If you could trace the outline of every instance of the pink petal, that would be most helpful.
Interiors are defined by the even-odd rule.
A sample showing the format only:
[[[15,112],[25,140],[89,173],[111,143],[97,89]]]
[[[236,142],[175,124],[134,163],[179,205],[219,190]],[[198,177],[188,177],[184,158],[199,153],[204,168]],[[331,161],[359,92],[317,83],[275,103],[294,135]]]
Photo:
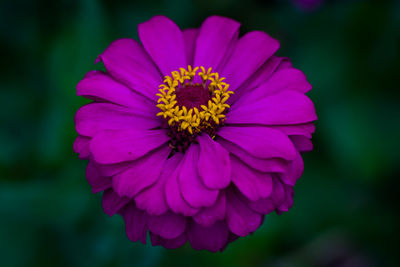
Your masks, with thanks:
[[[143,48],[138,42],[132,39],[122,39],[114,41],[98,58],[103,62],[107,70],[114,79],[126,85],[135,92],[154,100],[158,98],[155,94],[157,93],[158,86],[162,81],[162,77],[152,61]]]
[[[165,184],[169,177],[172,175],[179,163],[182,158],[182,154],[179,153],[174,155],[166,161],[159,179],[155,184],[139,193],[135,196],[135,201],[138,208],[145,210],[151,215],[160,215],[168,211],[168,206],[166,201],[165,190]]]
[[[92,192],[95,193],[100,192],[109,188],[112,186],[112,182],[110,177],[107,177],[101,176],[98,170],[95,165],[92,161],[89,161],[89,162],[86,169],[86,178],[89,184],[92,188]]]
[[[191,245],[194,249],[199,250],[205,249],[214,252],[216,252],[224,247],[228,240],[229,232],[225,222],[219,221],[209,227],[205,227],[193,222],[189,223],[189,227],[187,232],[189,241]]]
[[[170,208],[173,212],[182,214],[185,216],[192,216],[198,212],[199,210],[195,208],[190,206],[184,199],[181,193],[180,188],[178,181],[178,177],[180,173],[183,163],[183,153],[176,153],[175,156],[180,158],[172,163],[171,164],[171,168],[174,168],[175,170],[170,176],[167,180],[165,186],[165,194],[167,203]]]
[[[263,159],[254,157],[238,146],[224,139],[220,138],[217,143],[219,143],[232,154],[234,155],[244,163],[250,167],[256,170],[263,172],[283,172],[287,169],[288,161],[278,158]]]
[[[197,208],[206,207],[210,206],[214,204],[218,196],[218,190],[212,190],[207,188],[202,182],[196,170],[197,168],[196,164],[199,159],[199,145],[194,143],[193,142],[185,153],[183,161],[178,178],[179,185],[182,193],[183,197],[187,203],[193,207]]]
[[[136,208],[133,203],[128,205],[123,209],[121,210],[121,214],[125,221],[125,226],[127,235],[130,240],[134,242],[139,241],[146,245],[146,240],[148,228],[147,223],[148,217],[147,213]]]
[[[108,101],[120,105],[127,107],[134,108],[136,111],[148,113],[155,113],[157,110],[153,101],[151,101],[146,97],[133,91],[123,84],[115,80],[108,74],[100,71],[97,71],[86,77],[79,82],[77,86],[77,96],[83,96],[95,100],[99,100]]]
[[[251,200],[255,201],[261,198],[266,198],[271,194],[272,190],[272,179],[271,174],[259,172],[247,166],[240,160],[234,156],[231,156],[232,168],[232,181],[236,186],[242,193],[244,195]]]
[[[193,65],[194,56],[196,43],[197,37],[199,33],[199,30],[197,29],[185,29],[184,31],[183,29],[183,34],[185,45],[185,51],[187,63],[190,65]]]
[[[80,108],[75,115],[75,121],[76,129],[79,134],[92,137],[100,131],[105,130],[132,129],[151,129],[160,126],[161,122],[155,118],[155,114],[141,114],[132,109],[108,103],[91,103],[93,104],[88,104]]]
[[[99,133],[93,138],[90,144],[90,149],[96,162],[103,164],[110,164],[134,160],[143,156],[164,144],[169,140],[166,130],[138,130],[129,129],[127,130],[106,130]]]
[[[121,196],[126,196],[130,198],[134,197],[138,193],[144,189],[154,184],[159,178],[164,165],[171,151],[169,147],[166,145],[161,148],[138,159],[130,164],[130,166],[127,170],[120,173],[113,177],[113,187],[116,192]]]
[[[237,145],[253,156],[260,158],[282,158],[288,160],[294,159],[296,151],[293,144],[287,136],[278,130],[267,127],[238,127],[226,126],[219,129],[218,135],[231,142]]]
[[[200,152],[197,166],[197,170],[199,175],[202,179],[204,185],[211,189],[221,189],[226,187],[230,184],[231,178],[231,167],[229,155],[229,152],[225,150],[222,146],[213,140],[211,138],[208,134],[198,135],[197,140],[200,147]]]
[[[184,216],[172,213],[173,212],[168,212],[158,216],[149,216],[148,221],[148,226],[150,231],[158,235],[163,238],[169,239],[173,239],[179,237],[185,231],[186,225],[186,219]]]
[[[260,31],[254,31],[248,33],[241,37],[237,43],[232,55],[231,55],[230,59],[225,66],[222,72],[230,85],[230,90],[235,90],[246,80],[270,57],[279,49],[279,42],[264,32]]]
[[[262,216],[250,209],[239,199],[234,191],[231,189],[227,191],[227,224],[231,232],[239,236],[245,236],[255,231],[261,224],[262,220]]]
[[[211,16],[206,19],[201,26],[199,34],[196,43],[196,49],[194,59],[194,66],[203,66],[207,68],[211,67],[215,71],[223,60],[226,53],[231,45],[232,40],[236,40],[240,25],[238,22],[228,18],[217,16]]]
[[[311,122],[317,119],[314,106],[311,100],[303,94],[296,91],[291,91],[287,90],[274,95],[259,99],[255,102],[248,102],[240,104],[238,101],[227,115],[226,123],[231,124],[251,124],[276,125],[297,124]]]
[[[171,71],[177,70],[181,67],[186,67],[187,65],[185,50],[185,45],[182,31],[179,28],[173,21],[166,17],[162,16],[154,16],[149,21],[139,24],[138,29],[139,36],[142,43],[147,52],[151,57],[161,71],[163,75],[170,75]]]
[[[79,158],[81,159],[85,159],[89,158],[90,154],[89,146],[91,138],[79,135],[78,135],[74,142],[73,146],[73,150],[74,152],[79,154]]]
[[[197,214],[193,216],[194,221],[199,224],[205,227],[208,227],[212,225],[217,221],[220,220],[224,220],[226,215],[226,200],[225,193],[224,191],[220,191],[219,195],[216,202],[213,206],[202,208]]]
[[[120,209],[124,207],[130,200],[129,198],[123,197],[118,196],[112,189],[108,189],[104,191],[102,200],[102,204],[104,212],[110,216],[112,216],[120,211]]]

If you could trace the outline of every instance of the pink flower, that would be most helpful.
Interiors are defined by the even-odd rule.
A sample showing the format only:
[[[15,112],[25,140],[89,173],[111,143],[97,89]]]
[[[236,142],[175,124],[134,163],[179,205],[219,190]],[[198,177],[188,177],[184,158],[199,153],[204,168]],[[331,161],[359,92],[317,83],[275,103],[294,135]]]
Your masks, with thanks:
[[[206,19],[199,29],[182,30],[167,17],[157,16],[137,26],[141,43],[131,39],[116,40],[96,59],[104,63],[107,72],[90,71],[77,86],[77,94],[94,101],[80,108],[75,117],[76,129],[79,135],[74,144],[74,151],[89,162],[85,173],[94,193],[103,191],[103,209],[111,216],[119,212],[125,220],[127,236],[133,241],[145,242],[149,232],[152,244],[172,248],[180,247],[188,241],[194,249],[223,250],[229,242],[252,233],[261,226],[265,213],[288,211],[293,202],[293,187],[303,171],[303,162],[300,153],[312,150],[311,135],[314,131],[313,121],[317,119],[312,101],[305,95],[311,88],[303,73],[293,67],[288,59],[274,56],[279,47],[278,41],[261,31],[250,32],[239,38],[239,23],[228,18],[213,16]]]

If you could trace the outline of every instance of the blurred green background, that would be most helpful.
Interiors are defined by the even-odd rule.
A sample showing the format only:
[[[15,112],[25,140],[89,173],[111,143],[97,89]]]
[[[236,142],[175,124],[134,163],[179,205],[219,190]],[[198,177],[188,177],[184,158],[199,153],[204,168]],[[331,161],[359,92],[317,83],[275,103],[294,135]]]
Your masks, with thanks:
[[[400,1],[324,1],[313,9],[290,1],[222,0],[182,1],[174,0],[137,2],[133,1],[66,0],[54,1],[2,0],[0,4],[0,101],[0,266],[367,266],[398,266],[399,227],[400,149],[398,140],[400,135],[400,67]],[[193,250],[188,246],[173,251],[130,242],[125,234],[123,219],[117,216],[110,218],[101,211],[101,196],[92,194],[84,176],[85,163],[72,152],[72,144],[76,135],[73,122],[74,113],[86,100],[76,96],[75,86],[87,71],[94,69],[93,61],[113,40],[124,37],[137,38],[136,25],[157,14],[165,14],[183,28],[198,27],[207,16],[214,14],[228,16],[242,22],[242,32],[262,29],[282,42],[278,55],[290,57],[295,67],[304,71],[314,88],[309,95],[315,103],[319,118],[314,138],[315,150],[305,156],[305,171],[295,188],[294,206],[288,214],[267,216],[264,224],[254,235],[242,238],[229,246],[224,252],[215,254]]]

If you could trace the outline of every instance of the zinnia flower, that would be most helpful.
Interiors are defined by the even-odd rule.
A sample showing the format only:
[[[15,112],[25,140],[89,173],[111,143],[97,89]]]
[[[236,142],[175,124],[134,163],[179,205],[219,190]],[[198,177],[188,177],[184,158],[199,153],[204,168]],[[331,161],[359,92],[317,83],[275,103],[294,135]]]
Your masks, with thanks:
[[[293,204],[293,187],[303,171],[301,152],[312,150],[311,135],[314,131],[313,122],[316,118],[313,102],[304,94],[312,88],[302,72],[294,68],[288,59],[274,56],[279,47],[278,41],[261,31],[252,31],[239,38],[239,23],[229,18],[214,16],[207,18],[199,29],[181,29],[171,20],[163,16],[156,16],[137,26],[141,44],[133,39],[115,40],[96,60],[104,63],[106,71],[90,71],[77,86],[77,94],[94,101],[78,109],[75,117],[76,129],[79,135],[73,146],[82,159],[89,159],[86,175],[94,193],[103,191],[103,209],[109,215],[120,214],[124,218],[128,239],[145,243],[148,232],[152,244],[172,248],[180,247],[188,241],[194,249],[223,250],[229,242],[252,233],[260,227],[266,214],[287,211]]]

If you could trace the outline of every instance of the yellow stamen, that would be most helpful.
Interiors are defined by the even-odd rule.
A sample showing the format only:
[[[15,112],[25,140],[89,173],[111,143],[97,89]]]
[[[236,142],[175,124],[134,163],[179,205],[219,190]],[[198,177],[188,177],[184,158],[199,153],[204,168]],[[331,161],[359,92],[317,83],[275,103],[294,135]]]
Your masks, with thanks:
[[[210,118],[216,126],[224,122],[226,110],[231,107],[226,102],[233,92],[228,90],[229,84],[222,82],[226,77],[219,77],[218,72],[212,72],[211,67],[206,70],[203,66],[199,66],[201,71],[197,73],[199,67],[192,68],[190,65],[186,68],[179,68],[179,71],[175,71],[171,72],[171,76],[164,76],[164,83],[159,86],[159,93],[156,94],[159,98],[156,105],[161,111],[156,115],[167,119],[170,126],[177,126],[178,130],[182,131],[186,130],[191,134],[200,132],[206,128],[211,127]],[[201,105],[199,109],[195,107],[188,110],[185,106],[181,106],[177,105],[175,90],[177,87],[184,91],[184,85],[192,85],[193,78],[197,75],[203,80],[203,86],[207,86],[211,94],[211,98],[206,105]]]

